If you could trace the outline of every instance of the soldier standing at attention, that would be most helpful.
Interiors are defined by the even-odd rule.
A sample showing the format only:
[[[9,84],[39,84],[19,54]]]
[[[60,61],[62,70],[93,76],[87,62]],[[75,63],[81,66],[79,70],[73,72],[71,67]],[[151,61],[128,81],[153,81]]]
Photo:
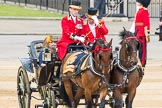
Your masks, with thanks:
[[[143,69],[144,68],[146,64],[147,54],[147,42],[151,41],[150,40],[150,20],[149,13],[147,7],[149,6],[150,2],[150,0],[136,0],[137,4],[137,5],[139,8],[139,9],[136,14],[135,21],[135,31],[138,30],[137,37],[139,40],[141,44],[139,50],[139,58],[142,64]]]

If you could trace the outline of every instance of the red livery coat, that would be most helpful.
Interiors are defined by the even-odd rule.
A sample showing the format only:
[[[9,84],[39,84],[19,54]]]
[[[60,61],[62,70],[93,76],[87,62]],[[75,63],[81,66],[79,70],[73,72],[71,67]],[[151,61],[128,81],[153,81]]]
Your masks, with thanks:
[[[95,26],[94,30],[95,28],[96,33],[96,37],[94,36],[90,29],[88,22],[84,23],[83,27],[84,29],[84,34],[86,38],[85,40],[87,41],[84,43],[92,42],[90,43],[94,43],[94,40],[100,38],[106,41],[105,35],[109,34],[108,33],[108,28],[106,26],[104,21],[102,19],[100,22],[101,26],[100,27],[96,26]]]
[[[60,40],[56,43],[58,56],[60,60],[62,60],[66,54],[67,50],[69,44],[77,43],[79,41],[76,41],[70,38],[71,35],[74,34],[78,36],[82,36],[83,32],[82,29],[83,31],[83,20],[80,18],[76,18],[76,22],[75,24],[71,16],[66,16],[62,18],[61,22],[62,32],[62,36]]]

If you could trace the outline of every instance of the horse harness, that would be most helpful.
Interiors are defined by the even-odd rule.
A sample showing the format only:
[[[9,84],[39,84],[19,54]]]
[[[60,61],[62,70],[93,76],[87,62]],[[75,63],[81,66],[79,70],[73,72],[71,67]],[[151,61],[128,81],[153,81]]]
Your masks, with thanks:
[[[122,82],[119,84],[110,84],[110,85],[112,88],[117,87],[122,87],[127,81],[128,83],[128,76],[131,72],[135,71],[138,67],[137,65],[134,65],[128,68],[123,66],[120,61],[125,61],[121,59],[120,59],[119,55],[121,54],[116,54],[118,55],[115,59],[115,61],[114,66],[115,66],[123,72],[124,72],[124,77],[123,75]],[[123,41],[125,41],[125,45],[129,46],[128,45],[127,39],[128,40],[137,40],[138,41],[137,37],[128,37]],[[132,51],[133,53],[137,53],[137,51]],[[128,56],[128,59],[132,58]],[[128,60],[124,60],[128,62],[130,61]],[[128,53],[127,50],[126,52]]]
[[[103,67],[108,67],[109,68],[108,72],[110,72],[112,68],[113,63],[112,60],[113,56],[112,58],[112,48],[111,47],[109,48],[99,48],[97,45],[96,47],[93,51],[92,49],[92,53],[94,53],[99,54],[97,56],[100,61],[99,62],[98,64],[97,62],[92,56],[92,59],[99,67],[101,71]],[[101,52],[110,51],[111,49],[111,56],[110,54],[111,58],[110,56],[111,60],[111,63],[109,64],[101,64],[101,60],[102,56],[101,58]],[[98,73],[98,72],[97,71],[97,73]]]
[[[96,47],[93,51],[92,49],[92,52],[88,52],[88,53],[85,60],[87,59],[88,64],[89,65],[83,68],[85,69],[78,69],[80,70],[76,73],[74,73],[70,76],[63,76],[61,77],[65,80],[66,79],[74,78],[78,75],[79,75],[81,76],[83,71],[88,70],[86,69],[90,69],[92,73],[93,73],[98,76],[102,78],[101,79],[98,85],[99,85],[99,89],[100,88],[102,84],[106,84],[107,82],[105,75],[101,72],[97,71],[94,66],[94,63],[97,63],[99,65],[100,69],[102,69],[102,67],[109,67],[108,73],[109,72],[113,69],[112,68],[113,63],[112,60],[110,64],[106,64],[105,66],[105,64],[101,64],[101,55],[100,57],[101,51],[105,52],[103,51],[108,51],[112,50],[111,46],[110,48],[99,48],[97,45]],[[98,55],[98,57],[100,61],[100,63],[98,63],[97,62],[94,58],[92,53],[97,53]],[[79,86],[80,87],[77,83],[76,86]]]

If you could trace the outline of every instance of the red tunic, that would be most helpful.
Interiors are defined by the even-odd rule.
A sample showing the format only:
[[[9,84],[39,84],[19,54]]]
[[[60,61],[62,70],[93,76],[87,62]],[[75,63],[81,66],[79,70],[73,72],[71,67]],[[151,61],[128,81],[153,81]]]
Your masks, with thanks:
[[[79,41],[76,41],[70,38],[70,37],[73,33],[77,35],[78,36],[82,36],[83,32],[82,29],[83,31],[83,20],[80,18],[76,18],[76,22],[75,24],[71,16],[66,16],[62,18],[61,22],[62,32],[62,36],[60,40],[56,43],[57,48],[58,48],[57,52],[58,54],[58,58],[59,56],[60,60],[62,60],[66,54],[67,50],[69,44],[77,43]]]
[[[96,37],[94,36],[90,29],[88,22],[86,22],[83,26],[84,30],[84,34],[86,38],[86,42],[85,43],[91,42],[92,43],[95,41],[93,40],[100,38],[106,41],[106,39],[104,35],[108,34],[108,29],[105,25],[105,23],[102,19],[102,21],[100,21],[101,26],[100,27],[96,26],[95,29],[96,33]]]
[[[135,31],[138,30],[137,36],[140,37],[141,36],[145,36],[144,29],[144,27],[147,27],[147,30],[150,30],[150,21],[149,14],[148,10],[144,8],[140,8],[137,13],[136,15],[135,24]]]

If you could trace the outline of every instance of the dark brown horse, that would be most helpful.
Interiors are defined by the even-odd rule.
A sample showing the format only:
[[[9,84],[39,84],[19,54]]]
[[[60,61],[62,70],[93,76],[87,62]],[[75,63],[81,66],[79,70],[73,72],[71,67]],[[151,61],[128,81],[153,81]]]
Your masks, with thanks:
[[[91,48],[91,51],[83,51],[71,53],[66,56],[62,64],[62,67],[63,71],[62,76],[64,84],[65,89],[69,98],[70,99],[72,108],[76,108],[79,103],[81,96],[85,95],[86,105],[87,108],[92,108],[93,104],[92,100],[92,96],[98,89],[99,91],[99,97],[101,102],[100,104],[100,108],[104,108],[105,106],[105,98],[107,94],[107,85],[106,83],[109,79],[109,74],[111,62],[111,48],[112,40],[108,43],[98,38]],[[75,94],[73,92],[72,86],[72,82],[77,86],[77,90]],[[77,62],[77,65],[72,64],[77,61],[80,63]]]
[[[115,100],[115,108],[122,108],[124,104],[122,97],[123,93],[127,93],[126,99],[125,100],[126,108],[132,108],[132,106],[133,100],[136,94],[136,90],[142,79],[142,71],[139,65],[137,65],[138,61],[137,51],[138,51],[140,43],[139,42],[136,36],[137,32],[133,33],[132,33],[128,31],[124,28],[124,31],[120,33],[120,35],[122,39],[121,43],[121,47],[117,58],[112,71],[111,72],[110,83],[113,84],[113,96]]]

